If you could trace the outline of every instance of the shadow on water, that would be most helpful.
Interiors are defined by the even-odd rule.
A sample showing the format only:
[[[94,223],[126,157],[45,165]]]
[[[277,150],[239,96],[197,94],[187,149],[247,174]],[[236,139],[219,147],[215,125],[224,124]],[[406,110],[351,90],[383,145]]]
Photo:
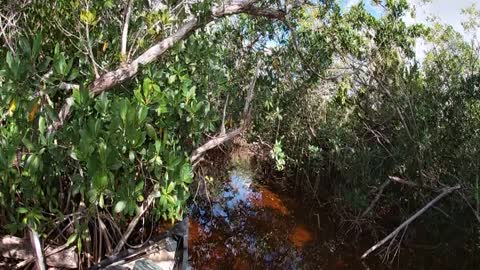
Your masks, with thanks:
[[[305,217],[306,213],[305,206],[296,204],[293,199],[280,195],[269,188],[255,183],[249,172],[239,169],[235,169],[230,174],[229,180],[224,185],[219,195],[212,199],[210,206],[203,208],[193,204],[190,209],[189,248],[190,262],[193,269],[365,269],[359,262],[356,267],[350,267],[334,254],[337,243],[332,240],[319,241],[323,237],[316,226],[309,223]]]

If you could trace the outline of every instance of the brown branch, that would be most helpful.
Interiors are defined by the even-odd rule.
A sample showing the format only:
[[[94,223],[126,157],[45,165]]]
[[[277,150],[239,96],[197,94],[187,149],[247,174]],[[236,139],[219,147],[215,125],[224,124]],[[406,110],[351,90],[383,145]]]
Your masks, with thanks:
[[[440,194],[431,201],[426,205],[409,218],[399,226],[392,232],[365,252],[361,257],[361,259],[363,259],[367,257],[370,253],[374,251],[378,248],[397,235],[401,230],[407,226],[431,207],[437,202],[444,197],[450,193],[458,189],[460,189],[460,185],[456,185],[456,186],[445,188],[441,194]]]
[[[108,72],[97,78],[93,82],[90,86],[90,90],[95,96],[114,87],[135,76],[138,72],[140,66],[149,64],[162,56],[165,52],[171,48],[179,41],[187,38],[197,29],[209,22],[219,18],[240,13],[250,14],[254,16],[263,16],[283,20],[285,13],[280,10],[274,10],[267,8],[263,8],[253,7],[253,4],[259,0],[236,0],[212,9],[212,16],[202,21],[195,17],[189,20],[174,33],[148,49],[131,63],[124,65],[113,71]],[[57,128],[61,127],[69,114],[68,105],[64,104],[61,111],[67,111],[68,113],[61,115],[60,119],[53,125]]]

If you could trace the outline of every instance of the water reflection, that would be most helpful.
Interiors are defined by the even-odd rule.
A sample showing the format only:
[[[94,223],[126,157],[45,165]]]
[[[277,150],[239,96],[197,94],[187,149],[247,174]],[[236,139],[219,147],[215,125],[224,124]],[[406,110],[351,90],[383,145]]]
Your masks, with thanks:
[[[300,268],[304,259],[302,252],[304,247],[309,245],[314,238],[314,234],[305,225],[297,226],[293,212],[294,207],[291,202],[287,203],[278,195],[264,186],[255,185],[251,177],[248,173],[238,170],[233,170],[219,195],[212,199],[210,206],[205,209],[195,205],[191,207],[190,244],[191,265],[195,269],[296,269]]]

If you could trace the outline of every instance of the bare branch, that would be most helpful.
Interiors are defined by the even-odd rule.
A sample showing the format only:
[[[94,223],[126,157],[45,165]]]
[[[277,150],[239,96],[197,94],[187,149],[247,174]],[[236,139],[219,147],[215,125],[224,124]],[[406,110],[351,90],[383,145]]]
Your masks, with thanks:
[[[215,137],[204,144],[200,147],[193,151],[193,153],[190,159],[191,162],[193,163],[199,158],[207,151],[230,140],[239,135],[245,130],[245,126],[242,126],[234,130],[223,135],[222,135]]]
[[[228,104],[229,97],[228,93],[226,99],[223,110],[223,114],[221,126],[221,130],[220,134],[223,135],[226,133],[225,123],[226,113],[226,108]]]
[[[85,29],[86,39],[87,45],[86,43],[88,54],[91,60],[95,76],[96,79],[100,78],[99,77],[97,66],[98,65],[95,60],[91,44],[89,29],[89,24],[87,23],[85,23]],[[89,6],[87,2],[87,4],[86,9],[89,10]]]
[[[398,183],[407,185],[413,187],[418,187],[418,184],[414,182],[410,181],[394,176],[389,176],[388,178],[393,181]]]
[[[127,43],[128,33],[129,23],[133,5],[133,0],[128,0],[128,2],[124,18],[124,22],[123,27],[121,41],[121,53],[122,61],[124,62],[128,62],[127,55],[126,56],[127,47]]]
[[[440,194],[431,201],[426,205],[409,218],[399,226],[392,232],[387,236],[373,246],[362,255],[361,258],[362,259],[366,258],[370,253],[374,251],[378,248],[397,235],[401,230],[407,226],[431,207],[437,202],[444,197],[450,193],[458,189],[460,189],[460,185],[456,185],[456,186],[445,188],[441,194]]]
[[[30,228],[29,231],[31,241],[35,256],[37,269],[42,270],[46,270],[44,257],[43,254],[43,249],[42,249],[38,234],[34,229]]]
[[[384,189],[391,183],[391,181],[387,179],[379,188],[377,193],[374,199],[369,206],[360,216],[360,218],[362,218],[366,216],[374,207],[380,198],[383,193]]]

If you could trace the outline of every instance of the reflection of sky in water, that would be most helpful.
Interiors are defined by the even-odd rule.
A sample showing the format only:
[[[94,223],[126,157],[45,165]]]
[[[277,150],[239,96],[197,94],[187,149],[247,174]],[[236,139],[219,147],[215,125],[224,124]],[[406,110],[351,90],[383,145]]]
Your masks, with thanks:
[[[224,189],[222,196],[226,201],[226,207],[230,210],[235,209],[238,205],[242,203],[246,205],[246,206],[250,206],[249,198],[250,198],[254,195],[258,195],[252,189],[252,178],[248,175],[236,170],[231,173],[230,177],[230,181]]]
[[[241,170],[237,169],[230,172],[229,180],[224,183],[221,191],[213,199],[207,208],[195,208],[190,211],[196,211],[198,215],[196,218],[202,231],[206,235],[205,244],[201,246],[204,250],[197,254],[196,258],[201,263],[211,266],[211,256],[215,256],[221,249],[223,258],[216,258],[222,263],[233,266],[238,259],[229,261],[233,258],[245,258],[252,257],[254,261],[249,262],[264,266],[269,269],[299,269],[303,258],[292,245],[289,237],[290,231],[283,227],[272,224],[271,233],[265,234],[264,223],[290,221],[285,218],[290,217],[289,212],[279,196],[269,190],[256,186],[251,175]],[[271,215],[257,215],[261,212],[275,213],[280,219],[274,221],[267,219]]]
[[[241,207],[243,211],[246,211],[250,214],[254,214],[252,204],[250,200],[256,198],[261,198],[261,193],[253,190],[253,182],[250,174],[237,170],[233,170],[230,174],[230,178],[228,182],[225,183],[221,192],[218,200],[212,203],[211,212],[204,209],[198,209],[200,216],[199,223],[203,225],[206,232],[210,232],[211,227],[215,221],[208,217],[208,213],[211,213],[214,218],[218,220],[222,220],[231,226],[235,226],[231,221],[229,217],[232,214],[236,213],[235,211]],[[243,226],[244,220],[241,219],[237,220],[236,225]]]

